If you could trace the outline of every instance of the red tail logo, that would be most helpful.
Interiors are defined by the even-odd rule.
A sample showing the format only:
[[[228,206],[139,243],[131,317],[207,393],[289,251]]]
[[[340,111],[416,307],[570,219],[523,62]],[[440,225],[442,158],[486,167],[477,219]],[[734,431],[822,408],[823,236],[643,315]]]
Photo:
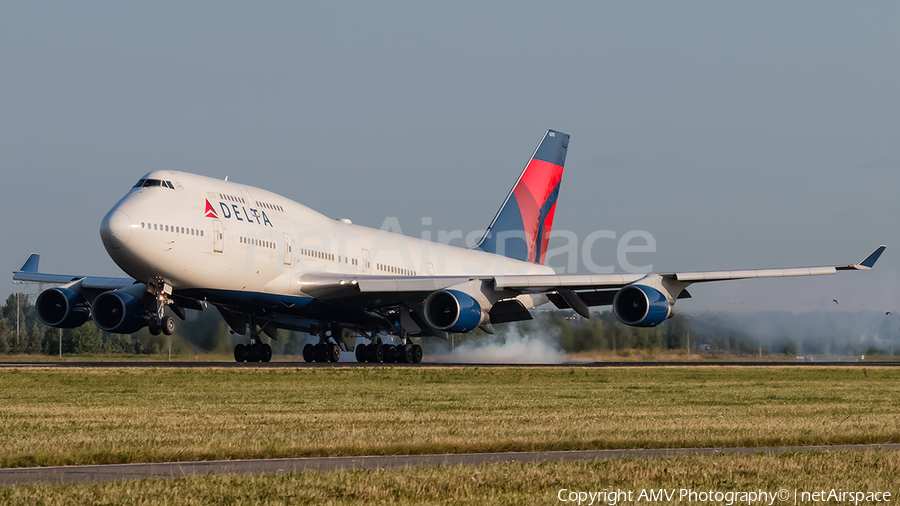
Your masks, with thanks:
[[[218,217],[214,209],[211,205],[207,198],[206,203],[205,217],[208,217],[218,219]]]

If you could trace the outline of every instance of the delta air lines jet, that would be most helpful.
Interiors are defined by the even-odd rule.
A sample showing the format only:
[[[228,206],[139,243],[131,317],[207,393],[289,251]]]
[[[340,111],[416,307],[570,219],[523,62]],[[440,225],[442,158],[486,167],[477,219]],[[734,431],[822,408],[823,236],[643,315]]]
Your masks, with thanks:
[[[215,306],[234,333],[248,336],[249,344],[238,344],[233,352],[237,361],[269,361],[272,349],[261,337],[277,338],[278,328],[306,332],[318,337],[318,345],[307,344],[302,353],[307,361],[338,361],[341,352],[354,350],[358,362],[420,362],[423,349],[411,339],[469,332],[478,327],[491,334],[494,324],[531,319],[530,309],[548,302],[589,318],[591,306],[611,305],[619,321],[630,326],[653,327],[672,317],[675,300],[690,297],[686,289],[691,283],[737,279],[834,274],[838,270],[870,269],[884,250],[882,245],[857,265],[781,269],[637,274],[559,275],[544,265],[570,136],[550,129],[544,136],[477,246],[468,249],[444,245],[352,224],[348,219],[333,220],[279,194],[250,186],[182,172],[162,170],[146,174],[103,218],[99,234],[110,257],[131,277],[111,278],[40,273],[35,253],[14,273],[13,280],[57,284],[39,295],[35,305],[40,320],[50,327],[74,328],[91,319],[102,331],[129,334],[148,326],[151,334],[173,334],[176,321],[164,309],[184,320],[184,310]],[[360,335],[369,342],[356,347]]]

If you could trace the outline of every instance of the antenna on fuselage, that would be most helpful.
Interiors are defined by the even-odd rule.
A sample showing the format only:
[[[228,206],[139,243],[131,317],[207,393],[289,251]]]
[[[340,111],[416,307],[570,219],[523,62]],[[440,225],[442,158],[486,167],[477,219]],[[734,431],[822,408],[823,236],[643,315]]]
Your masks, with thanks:
[[[224,180],[227,181],[228,181],[228,176],[226,175]]]

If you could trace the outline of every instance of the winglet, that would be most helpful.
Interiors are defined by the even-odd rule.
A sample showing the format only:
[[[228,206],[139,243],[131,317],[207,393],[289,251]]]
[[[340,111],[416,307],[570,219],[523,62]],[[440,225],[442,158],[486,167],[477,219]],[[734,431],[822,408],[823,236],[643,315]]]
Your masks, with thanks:
[[[857,265],[857,268],[871,269],[874,265],[886,248],[886,245],[881,245],[873,252]]]
[[[872,268],[886,248],[886,245],[881,245],[858,264],[839,267],[836,267],[836,270],[868,270]]]
[[[40,256],[39,254],[32,253],[17,272],[38,272]]]

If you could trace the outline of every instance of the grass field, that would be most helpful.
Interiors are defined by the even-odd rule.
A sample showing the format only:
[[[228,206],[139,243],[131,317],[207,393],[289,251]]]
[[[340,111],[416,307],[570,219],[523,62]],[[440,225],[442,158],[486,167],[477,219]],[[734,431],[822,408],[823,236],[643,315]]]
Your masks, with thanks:
[[[731,493],[764,491],[775,494],[783,488],[792,497],[787,501],[776,500],[773,504],[793,504],[793,493],[830,490],[892,493],[890,502],[895,502],[900,489],[896,478],[900,472],[900,452],[873,451],[745,456],[681,457],[662,459],[617,459],[612,461],[532,464],[501,464],[444,468],[413,468],[393,470],[320,473],[316,472],[252,476],[212,476],[171,480],[149,480],[110,484],[54,486],[30,486],[0,489],[0,503],[14,505],[120,504],[124,505],[161,504],[195,505],[204,504],[256,505],[309,504],[323,505],[336,504],[494,504],[505,505],[534,504],[578,504],[560,502],[558,496],[563,488],[563,498],[570,492],[630,491],[632,500],[619,499],[615,504],[661,504],[653,501],[637,501],[642,490],[665,489],[679,497],[682,489]],[[729,504],[723,500],[695,504]],[[734,495],[732,504],[747,504]],[[767,501],[755,501],[751,504],[771,504]],[[797,504],[815,504],[801,499]]]
[[[625,448],[883,443],[900,443],[900,370],[889,368],[796,368],[680,367],[579,369],[573,368],[384,368],[244,369],[67,369],[25,368],[0,370],[0,459],[1,467],[217,459],[344,455]]]
[[[637,349],[621,349],[615,352],[608,350],[599,350],[565,354],[563,360],[569,363],[602,362],[691,362],[699,363],[716,362],[754,362],[795,363],[803,361],[792,355],[764,353],[760,355],[752,353],[735,353],[723,351],[704,351],[699,353],[694,351],[688,356],[685,350]],[[6,363],[113,362],[223,362],[232,363],[233,353],[201,352],[197,354],[189,352],[174,353],[171,357],[164,351],[154,354],[123,354],[117,353],[77,355],[67,354],[61,359],[55,355],[31,354],[0,355],[0,362]],[[871,355],[838,355],[829,354],[809,356],[815,362],[900,362],[900,355],[894,356],[881,354]],[[438,355],[425,353],[425,362],[457,363],[466,363],[451,354]],[[302,356],[277,354],[272,357],[272,362],[303,362]],[[343,352],[342,356],[353,360],[353,353]]]

